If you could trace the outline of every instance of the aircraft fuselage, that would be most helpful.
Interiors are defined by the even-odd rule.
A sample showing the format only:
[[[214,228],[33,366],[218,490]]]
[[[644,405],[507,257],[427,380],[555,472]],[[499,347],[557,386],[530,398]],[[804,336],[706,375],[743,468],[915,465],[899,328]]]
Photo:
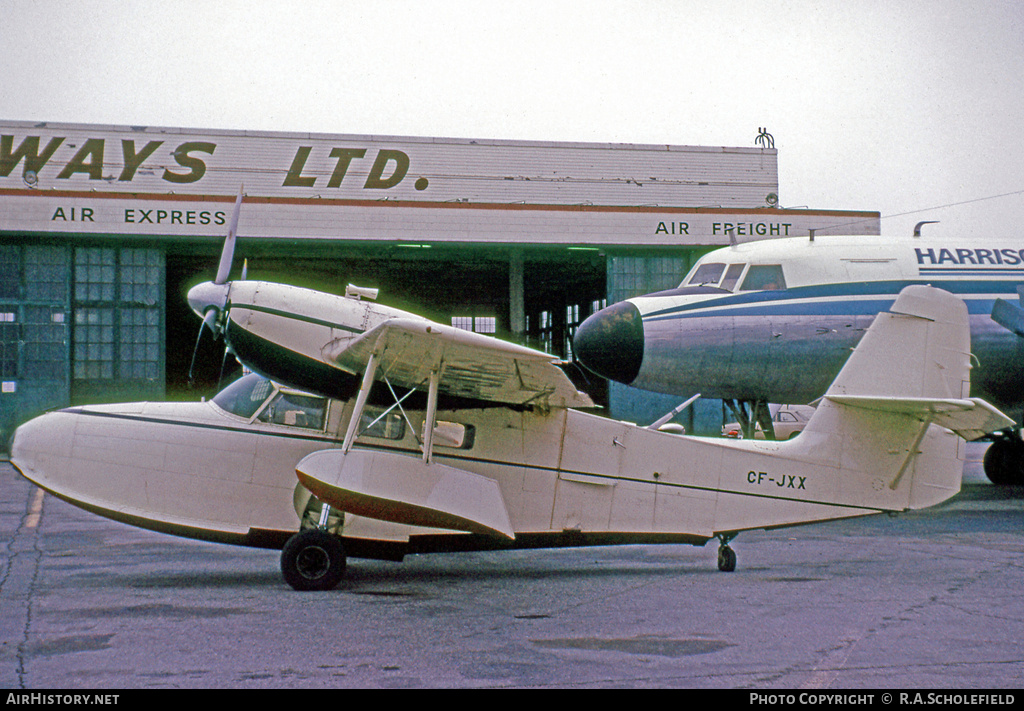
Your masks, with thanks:
[[[569,409],[543,411],[497,407],[437,412],[436,427],[450,437],[436,437],[431,465],[421,459],[424,411],[389,412],[369,405],[361,414],[361,431],[348,455],[340,449],[354,401],[334,400],[280,388],[253,373],[228,386],[209,403],[142,403],[72,407],[40,416],[17,428],[10,459],[22,474],[52,494],[99,515],[160,532],[224,543],[279,549],[299,529],[303,518],[321,510],[308,488],[336,493],[337,487],[302,475],[309,457],[327,457],[326,471],[339,474],[372,463],[352,506],[338,507],[335,530],[353,556],[395,559],[412,552],[639,543],[683,543],[701,545],[722,533],[851,517],[930,506],[958,492],[962,467],[955,434],[930,427],[924,454],[913,460],[910,473],[890,486],[879,486],[880,476],[891,480],[905,458],[898,445],[920,428],[919,422],[889,414],[894,426],[873,433],[887,443],[838,460],[830,441],[837,435],[830,425],[789,442],[742,441],[680,436]],[[502,535],[473,523],[497,516],[507,522]],[[471,493],[470,486],[484,479],[494,487],[491,499]],[[430,510],[434,518],[410,514],[408,501]],[[454,476],[452,482],[434,482],[434,474]]]
[[[595,314],[579,328],[573,350],[584,365],[601,375],[641,389],[685,396],[699,391],[703,397],[807,404],[825,390],[878,313],[887,310],[902,289],[911,284],[927,284],[958,294],[968,305],[974,363],[972,381],[974,392],[1003,408],[1017,407],[1024,399],[1024,340],[991,319],[996,299],[1018,300],[1016,287],[1024,281],[1024,251],[1006,239],[970,249],[958,242],[938,242],[922,238],[895,240],[866,237],[819,237],[814,241],[794,238],[744,244],[714,251],[703,257],[677,289],[632,298]]]

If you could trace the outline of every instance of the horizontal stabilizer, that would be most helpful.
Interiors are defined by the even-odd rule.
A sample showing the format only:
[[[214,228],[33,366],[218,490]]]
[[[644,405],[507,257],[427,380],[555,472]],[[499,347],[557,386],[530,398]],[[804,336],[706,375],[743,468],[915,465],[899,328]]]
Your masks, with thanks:
[[[402,524],[464,531],[514,539],[515,535],[499,488],[495,480],[435,462],[428,464],[418,457],[385,451],[352,450],[345,454],[340,449],[316,451],[302,459],[296,467],[298,478],[305,487],[322,501],[341,510],[360,516]]]
[[[845,395],[828,395],[825,399],[840,404],[871,410],[904,414],[912,416],[923,422],[927,421],[953,431],[967,441],[978,439],[987,434],[1013,425],[1014,421],[985,401],[977,398],[961,399],[896,398],[870,396]]]

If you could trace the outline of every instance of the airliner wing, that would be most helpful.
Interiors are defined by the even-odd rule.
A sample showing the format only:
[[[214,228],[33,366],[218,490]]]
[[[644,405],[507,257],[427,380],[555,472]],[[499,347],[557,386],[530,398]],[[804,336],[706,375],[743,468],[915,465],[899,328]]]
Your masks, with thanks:
[[[595,404],[586,394],[578,391],[551,355],[491,337],[428,321],[409,319],[392,319],[339,346],[336,352],[324,354],[342,368],[354,372],[364,371],[372,355],[376,358],[376,377],[405,388],[425,388],[432,371],[438,371],[438,390],[453,395],[510,404],[537,404],[555,407],[591,407]]]

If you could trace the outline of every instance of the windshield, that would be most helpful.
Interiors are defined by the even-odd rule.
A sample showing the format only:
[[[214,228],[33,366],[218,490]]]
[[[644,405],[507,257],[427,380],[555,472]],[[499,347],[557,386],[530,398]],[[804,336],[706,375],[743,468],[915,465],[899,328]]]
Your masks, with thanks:
[[[213,402],[219,407],[229,413],[248,419],[254,415],[273,392],[273,386],[270,381],[256,374],[249,374],[240,378],[222,390],[213,398]]]
[[[724,263],[704,263],[696,266],[691,274],[680,286],[715,286],[732,292],[746,267],[746,263],[739,263],[729,264],[727,269]]]
[[[686,282],[687,285],[692,286],[707,284],[716,285],[720,279],[725,268],[724,263],[705,263],[696,267],[693,273]]]
[[[762,290],[776,290],[785,289],[786,285],[781,265],[757,265],[750,268],[740,288],[741,291]]]

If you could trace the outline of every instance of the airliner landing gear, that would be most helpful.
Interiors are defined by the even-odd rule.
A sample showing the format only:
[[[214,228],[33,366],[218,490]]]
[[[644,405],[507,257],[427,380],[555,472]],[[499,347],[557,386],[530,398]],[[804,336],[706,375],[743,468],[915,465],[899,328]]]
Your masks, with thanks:
[[[1019,431],[1012,431],[994,440],[985,453],[983,461],[984,470],[989,479],[996,485],[1024,485],[1024,442],[1021,438]]]
[[[753,439],[759,425],[766,440],[776,440],[772,416],[767,402],[763,400],[747,401],[731,400],[723,400],[723,409],[728,408],[739,423],[744,439]]]
[[[337,586],[344,574],[346,565],[345,550],[340,538],[321,529],[310,529],[291,536],[281,553],[281,568],[283,576],[290,586],[299,591],[330,590]]]
[[[718,552],[718,567],[721,572],[732,572],[735,570],[737,559],[735,551],[729,547],[728,543],[734,538],[736,534],[720,534],[718,538],[720,542],[720,546]]]

